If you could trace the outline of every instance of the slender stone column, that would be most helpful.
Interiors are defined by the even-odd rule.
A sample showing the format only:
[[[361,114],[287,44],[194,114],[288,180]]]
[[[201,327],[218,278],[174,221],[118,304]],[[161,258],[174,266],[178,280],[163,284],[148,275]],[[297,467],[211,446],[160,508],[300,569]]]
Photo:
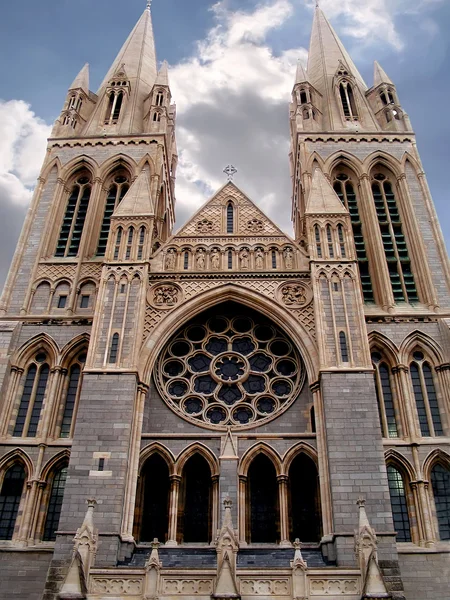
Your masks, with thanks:
[[[7,435],[12,411],[17,395],[18,387],[19,389],[20,380],[24,372],[24,369],[13,366],[11,369],[11,374],[8,389],[8,395],[5,404],[5,409],[3,413],[1,423],[3,424],[0,430],[2,435]]]
[[[288,475],[279,475],[277,478],[278,482],[279,500],[280,524],[280,532],[281,540],[280,545],[286,547],[291,547],[291,544],[289,540],[288,505]]]
[[[170,495],[169,512],[169,526],[168,539],[166,546],[172,547],[177,545],[177,528],[178,514],[179,492],[179,488],[181,480],[181,475],[173,475],[170,477],[171,485]]]
[[[239,475],[239,507],[238,512],[239,516],[238,520],[239,524],[239,543],[241,547],[247,545],[246,534],[246,527],[247,491],[247,476],[243,475]]]

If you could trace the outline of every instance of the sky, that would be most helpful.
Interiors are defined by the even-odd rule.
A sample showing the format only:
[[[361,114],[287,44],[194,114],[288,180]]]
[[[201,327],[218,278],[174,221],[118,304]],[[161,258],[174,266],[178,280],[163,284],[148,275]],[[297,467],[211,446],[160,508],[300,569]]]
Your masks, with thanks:
[[[158,59],[169,61],[172,96],[177,105],[177,138],[179,157],[176,188],[178,228],[225,180],[224,167],[231,163],[239,170],[234,181],[289,234],[291,230],[291,187],[288,162],[289,142],[288,108],[298,59],[306,63],[315,0],[153,0],[152,12]],[[146,0],[29,0],[3,4],[0,25],[0,235],[0,289],[3,284],[42,163],[51,126],[61,111],[69,85],[85,62],[91,65],[91,90],[96,90],[121,46],[144,9]],[[450,35],[450,0],[321,0],[321,6],[346,46],[369,87],[373,81],[373,61],[377,59],[397,86],[399,98],[412,123],[446,241],[450,247],[450,208],[447,191],[450,162]]]

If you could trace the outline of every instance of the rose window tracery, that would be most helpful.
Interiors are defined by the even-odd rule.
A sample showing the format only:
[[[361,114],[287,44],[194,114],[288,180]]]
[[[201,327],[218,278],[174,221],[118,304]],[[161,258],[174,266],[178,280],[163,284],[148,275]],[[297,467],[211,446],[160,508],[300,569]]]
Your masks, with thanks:
[[[246,428],[263,424],[277,416],[289,407],[301,391],[306,376],[302,361],[294,345],[277,326],[260,315],[243,309],[241,314],[220,314],[208,313],[204,318],[200,317],[181,329],[167,345],[161,354],[155,372],[155,378],[160,394],[174,411],[186,419],[204,427],[222,428]]]

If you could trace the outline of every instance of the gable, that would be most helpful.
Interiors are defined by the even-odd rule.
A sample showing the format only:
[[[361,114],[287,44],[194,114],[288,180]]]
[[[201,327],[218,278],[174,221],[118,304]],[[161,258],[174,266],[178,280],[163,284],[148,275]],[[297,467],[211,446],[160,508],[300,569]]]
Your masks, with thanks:
[[[209,236],[272,236],[288,238],[241,190],[231,183],[227,183],[224,187],[207,202],[180,230],[174,237],[180,238],[199,236],[203,238]],[[228,234],[226,213],[229,202],[234,207],[234,229],[233,234]]]

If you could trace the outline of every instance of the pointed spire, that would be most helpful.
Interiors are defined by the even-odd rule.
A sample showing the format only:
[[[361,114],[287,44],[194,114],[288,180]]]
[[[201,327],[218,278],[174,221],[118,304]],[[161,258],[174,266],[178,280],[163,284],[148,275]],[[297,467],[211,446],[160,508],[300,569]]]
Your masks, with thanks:
[[[82,68],[74,80],[72,84],[69,88],[69,90],[73,90],[80,89],[88,95],[89,93],[89,65],[87,62]]]
[[[168,68],[168,64],[166,60],[164,60],[164,61],[159,72],[158,73],[155,83],[155,85],[157,85],[169,87]]]
[[[386,73],[378,62],[379,61],[375,61],[374,66],[374,88],[375,88],[384,83],[390,85],[394,85],[392,81]]]
[[[145,166],[116,209],[113,215],[114,217],[127,216],[152,216],[154,213],[154,209],[151,192],[151,183],[149,167]]]
[[[320,168],[316,168],[313,175],[312,183],[306,209],[306,214],[348,214],[347,210],[338,197],[331,185]]]
[[[303,65],[300,60],[299,60],[297,64],[296,78],[295,85],[299,84],[304,83],[309,81],[308,75]]]
[[[315,11],[311,37],[307,70],[311,84],[320,91],[323,90],[329,78],[334,77],[339,65],[339,60],[347,67],[349,71],[355,78],[362,90],[367,90],[367,86],[344,46],[323,12],[317,4]]]

